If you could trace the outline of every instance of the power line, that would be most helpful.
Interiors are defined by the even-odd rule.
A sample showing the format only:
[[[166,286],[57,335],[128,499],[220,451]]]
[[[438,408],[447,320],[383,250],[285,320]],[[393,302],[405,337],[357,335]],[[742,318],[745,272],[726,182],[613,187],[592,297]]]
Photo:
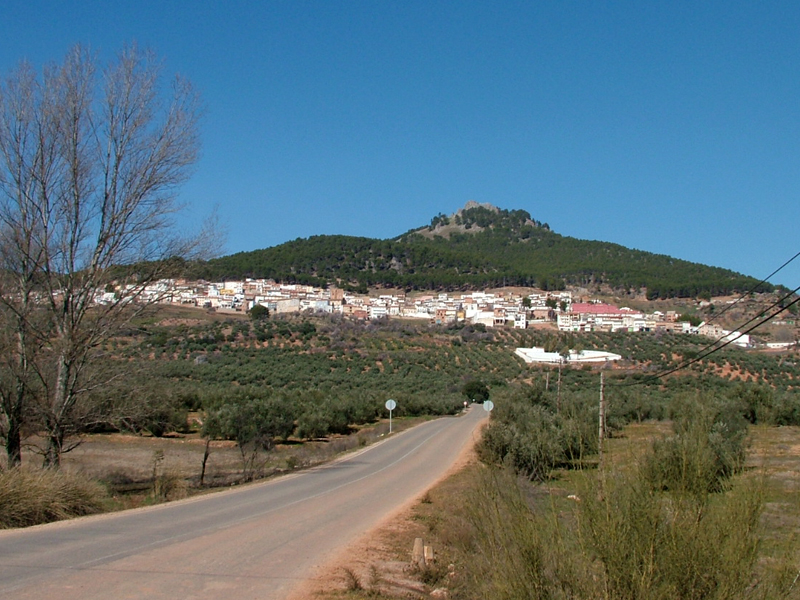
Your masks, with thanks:
[[[764,279],[757,285],[764,283],[787,266],[797,258],[800,256],[800,251],[774,271]]]
[[[762,284],[767,283],[769,279],[773,277],[800,256],[800,251],[775,270],[753,286],[748,290],[740,295],[735,301],[727,306],[721,311],[711,317],[706,321],[709,323],[713,322],[721,317],[729,310],[735,306],[745,298],[759,288]]]
[[[800,297],[791,302],[772,315],[762,320],[752,327],[734,337],[729,334],[710,343],[699,350],[697,356],[692,359],[687,360],[673,368],[658,374],[650,376],[647,380],[623,384],[615,384],[619,386],[626,386],[643,384],[660,378],[692,365],[718,351],[767,322],[782,312],[798,302]],[[706,322],[711,322],[721,316],[745,297],[787,266],[800,256],[799,251],[789,259],[742,295],[733,303],[729,305],[719,313]],[[771,310],[799,291],[800,286],[773,303],[766,310]],[[742,329],[760,317],[757,315],[736,328],[735,331]],[[722,340],[728,340],[715,348]],[[703,354],[706,350],[710,351]]]
[[[787,299],[793,296],[800,288],[798,287],[773,303],[760,313],[762,315],[766,312],[782,304]],[[737,331],[746,327],[751,323],[760,318],[760,314],[755,316],[735,328]],[[699,350],[700,353],[715,345],[730,336],[725,336],[714,341]],[[733,339],[738,339],[742,334]]]
[[[800,302],[800,296],[773,314],[769,315],[737,335],[729,335],[714,342],[712,346],[718,343],[725,338],[725,342],[703,354],[702,349],[700,354],[694,358],[686,362],[686,364],[680,365],[658,376],[661,377],[665,376],[696,363],[726,347],[741,337],[749,333],[767,322],[771,320],[794,304]],[[800,289],[800,287],[795,289],[795,292]],[[774,304],[773,306],[769,308],[774,308]]]
[[[762,319],[737,335],[729,334],[706,345],[698,351],[698,355],[681,363],[677,366],[639,381],[633,382],[616,384],[615,387],[624,387],[649,383],[688,367],[702,360],[724,348],[743,336],[749,333],[772,319],[800,301],[800,295],[776,312],[763,318],[759,315],[748,320],[736,329],[737,332],[758,319]],[[765,312],[771,310],[780,305],[786,300],[800,291],[799,286],[771,304],[761,315]],[[722,340],[726,340],[722,344],[717,346]]]

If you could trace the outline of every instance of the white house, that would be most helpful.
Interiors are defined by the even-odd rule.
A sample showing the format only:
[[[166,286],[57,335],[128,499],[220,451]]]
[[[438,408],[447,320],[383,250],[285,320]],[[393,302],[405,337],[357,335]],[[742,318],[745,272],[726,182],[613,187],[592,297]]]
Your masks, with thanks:
[[[571,350],[565,364],[602,364],[621,360],[622,356],[617,354],[603,351],[584,350],[580,352]],[[534,347],[532,348],[516,348],[515,353],[523,359],[528,364],[534,363],[543,364],[558,364],[564,362],[562,356],[557,352],[548,352],[540,347]]]

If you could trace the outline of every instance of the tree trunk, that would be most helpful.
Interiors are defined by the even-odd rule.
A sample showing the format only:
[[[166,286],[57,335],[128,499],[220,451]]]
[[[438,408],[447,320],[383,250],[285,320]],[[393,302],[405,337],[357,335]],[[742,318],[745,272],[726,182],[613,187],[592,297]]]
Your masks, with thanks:
[[[48,444],[44,456],[43,467],[45,468],[60,469],[61,453],[61,445],[56,438],[52,437],[48,437]]]
[[[47,436],[47,446],[45,450],[43,465],[46,468],[51,468],[56,469],[60,468],[65,435],[61,427],[57,424],[52,424],[48,427]]]
[[[199,151],[198,127],[199,99],[188,82],[176,78],[172,97],[161,98],[158,62],[150,53],[127,47],[105,68],[99,67],[89,50],[75,45],[60,64],[49,66],[42,77],[25,63],[3,80],[0,101],[0,273],[2,288],[0,310],[0,331],[20,335],[19,348],[1,348],[14,354],[1,365],[11,371],[0,383],[20,378],[25,393],[19,399],[36,406],[21,405],[20,416],[26,417],[37,409],[44,432],[44,461],[57,468],[72,436],[87,426],[86,417],[80,410],[87,395],[84,369],[94,358],[89,354],[127,324],[137,299],[148,305],[158,300],[144,295],[146,285],[161,278],[175,257],[187,258],[203,251],[207,233],[186,237],[172,230],[176,187],[186,180]],[[95,294],[110,284],[115,288],[115,299],[108,305],[94,304]],[[120,264],[142,265],[131,273],[109,281],[111,267]],[[9,446],[14,461],[18,455],[17,422]],[[13,402],[3,403],[1,408],[10,422]],[[19,372],[14,372],[15,362],[21,360]]]
[[[20,466],[22,461],[21,452],[21,446],[23,419],[25,403],[29,395],[28,381],[29,367],[25,335],[25,323],[16,324],[18,330],[16,336],[16,363],[13,369],[15,381],[12,389],[6,390],[3,396],[2,410],[7,420],[7,429],[5,446],[7,454],[7,464],[9,468]]]
[[[210,446],[211,438],[209,437],[206,441],[204,454],[203,458],[201,471],[199,484],[201,488],[204,484],[204,479],[206,471],[207,461],[209,457],[210,451]]]
[[[69,380],[69,367],[63,354],[58,361],[57,374],[50,413],[45,420],[45,425],[47,432],[47,446],[44,457],[44,467],[55,468],[60,467],[66,434],[65,423],[69,416],[70,405]]]
[[[21,465],[22,460],[21,455],[21,419],[15,419],[9,418],[8,431],[6,435],[6,440],[7,464],[9,468],[17,467]]]

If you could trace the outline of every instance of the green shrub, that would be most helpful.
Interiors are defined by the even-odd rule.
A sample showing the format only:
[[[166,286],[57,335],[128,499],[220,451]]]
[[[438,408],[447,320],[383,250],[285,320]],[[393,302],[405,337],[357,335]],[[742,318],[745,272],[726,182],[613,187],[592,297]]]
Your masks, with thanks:
[[[329,417],[321,410],[318,409],[314,410],[306,410],[297,418],[295,433],[298,437],[309,440],[322,437],[327,436],[330,431],[330,424]]]
[[[512,391],[499,399],[490,424],[486,428],[477,449],[481,459],[489,464],[506,465],[534,480],[540,481],[548,478],[552,470],[557,467],[567,467],[587,453],[596,451],[596,417],[578,402],[566,401],[563,411],[557,415],[550,407],[545,396],[538,391],[524,388]]]
[[[654,490],[666,490],[698,495],[723,491],[730,477],[743,467],[746,450],[746,423],[733,406],[719,403],[711,396],[693,397],[682,397],[675,402],[673,423],[674,435],[653,442],[652,450],[643,461],[642,472]]]
[[[461,392],[467,399],[469,401],[483,402],[489,399],[489,390],[485,382],[479,379],[471,379],[462,386]]]
[[[654,490],[644,471],[588,472],[571,509],[566,511],[564,501],[550,497],[551,505],[540,501],[545,497],[529,484],[521,484],[509,469],[488,469],[479,475],[472,492],[464,499],[467,530],[446,532],[458,545],[462,562],[456,597],[468,599],[578,599],[607,598],[615,600],[723,599],[784,597],[794,573],[784,572],[775,577],[762,571],[756,579],[759,519],[763,503],[760,485],[756,478],[743,479],[724,493],[694,496]],[[528,502],[521,493],[522,486],[529,489]]]
[[[211,398],[207,402],[206,417],[203,428],[204,435],[211,439],[226,439],[236,441],[241,456],[244,480],[248,481],[254,477],[259,466],[259,453],[273,449],[276,439],[285,439],[294,431],[295,407],[284,399],[267,397],[262,391],[251,389],[241,389]]]
[[[295,432],[297,436],[306,439],[320,438],[332,433],[347,434],[350,430],[350,422],[347,407],[337,401],[327,401],[320,405],[311,405],[306,407],[298,417]]]
[[[743,417],[751,424],[763,423],[767,423],[771,421],[774,402],[773,393],[772,389],[763,385],[745,385],[740,383],[728,394],[729,400],[739,411]]]
[[[772,418],[772,423],[776,425],[789,426],[789,425],[800,426],[800,396],[795,392],[786,392],[777,398],[773,407]]]
[[[647,599],[732,599],[745,597],[752,580],[757,557],[758,542],[757,527],[763,504],[759,486],[748,480],[712,503],[709,496],[691,497],[661,493],[653,490],[647,473],[637,472],[631,475],[616,473],[589,484],[581,494],[579,523],[588,545],[587,549],[602,565],[608,597],[628,600]]]

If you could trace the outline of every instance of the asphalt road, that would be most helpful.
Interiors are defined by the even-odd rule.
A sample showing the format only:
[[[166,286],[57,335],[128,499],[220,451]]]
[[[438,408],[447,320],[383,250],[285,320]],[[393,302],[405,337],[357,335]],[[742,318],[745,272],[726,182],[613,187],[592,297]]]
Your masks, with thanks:
[[[27,529],[0,532],[0,598],[45,600],[100,599],[282,599],[345,546],[441,478],[472,439],[477,425],[487,414],[476,405],[464,416],[438,419],[403,432],[333,463],[268,482],[188,500],[134,511],[85,518]]]

